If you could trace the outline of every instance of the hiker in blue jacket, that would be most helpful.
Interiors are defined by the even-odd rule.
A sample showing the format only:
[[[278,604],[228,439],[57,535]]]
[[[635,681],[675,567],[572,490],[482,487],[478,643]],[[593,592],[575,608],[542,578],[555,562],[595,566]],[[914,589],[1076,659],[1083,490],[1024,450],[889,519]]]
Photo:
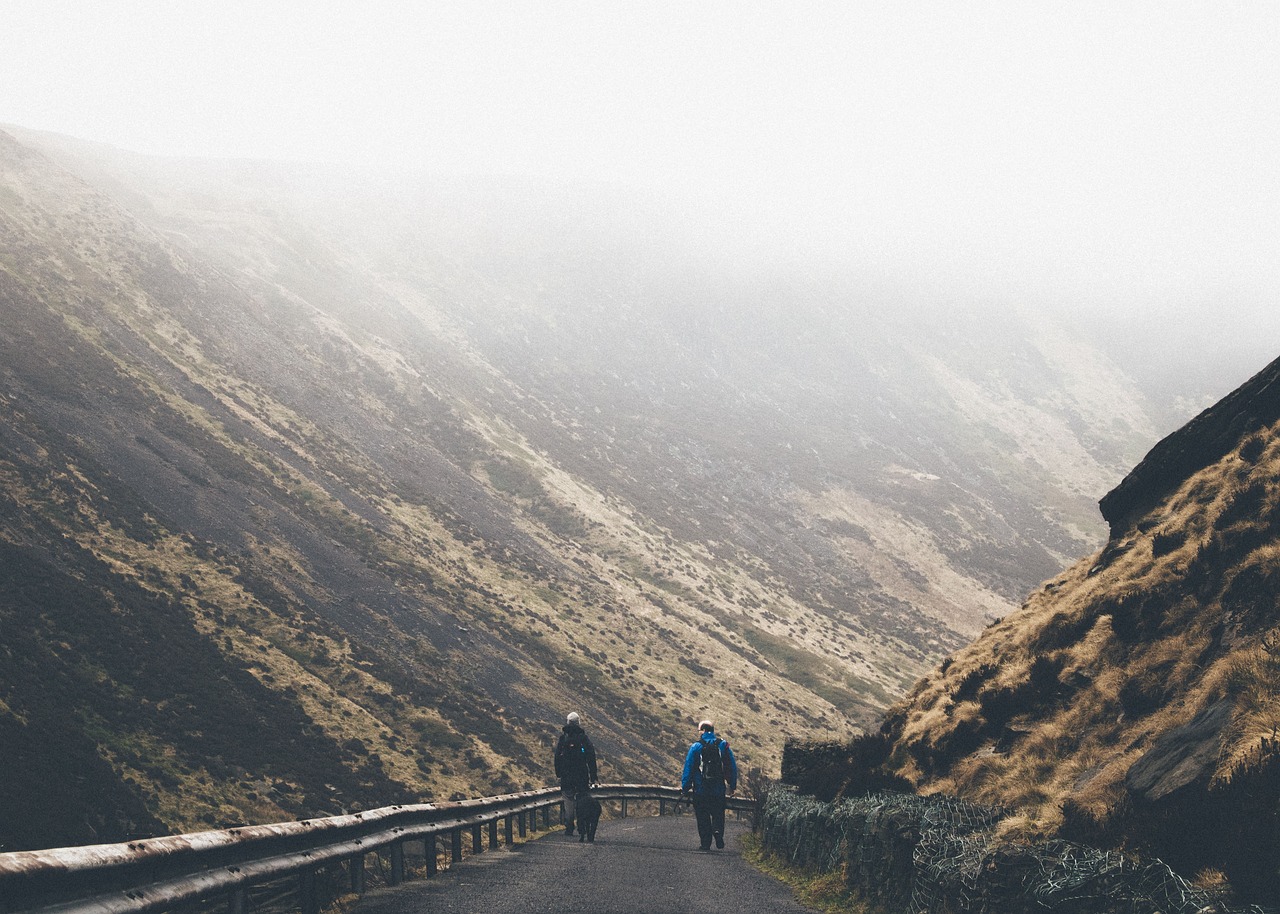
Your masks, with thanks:
[[[715,735],[713,721],[705,720],[700,723],[700,738],[691,745],[686,757],[681,782],[682,793],[691,794],[696,818],[701,850],[709,851],[713,839],[717,848],[724,848],[724,823],[727,797],[736,791],[738,774],[735,757],[727,742]]]

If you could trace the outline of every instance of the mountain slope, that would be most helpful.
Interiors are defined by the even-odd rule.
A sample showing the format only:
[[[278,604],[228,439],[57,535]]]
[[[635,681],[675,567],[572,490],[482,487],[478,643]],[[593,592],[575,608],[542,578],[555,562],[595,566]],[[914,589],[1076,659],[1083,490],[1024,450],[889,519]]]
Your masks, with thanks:
[[[1097,353],[1054,327],[961,314],[924,324],[906,307],[891,314],[844,283],[725,281],[664,250],[641,253],[603,212],[550,213],[551,195],[488,201],[471,189],[371,185],[255,165],[150,161],[46,136],[0,133],[0,527],[7,585],[0,589],[0,723],[20,753],[6,758],[7,798],[63,808],[57,825],[37,834],[18,816],[0,837],[7,847],[115,838],[159,830],[317,814],[417,797],[486,792],[546,782],[550,744],[566,709],[584,713],[612,778],[669,778],[693,722],[709,713],[724,719],[744,762],[771,768],[788,734],[850,734],[1042,575],[1101,536],[1087,498],[1151,433],[1143,401]],[[84,785],[53,802],[49,770],[76,772]]]
[[[306,303],[193,264],[105,198],[15,143],[6,147],[0,359],[4,378],[3,534],[18,577],[5,592],[5,715],[45,764],[63,744],[32,728],[32,710],[57,693],[65,726],[109,762],[132,798],[68,834],[78,841],[152,827],[156,819],[177,826],[312,813],[442,792],[507,789],[545,779],[546,751],[563,708],[583,707],[615,776],[658,777],[681,745],[690,720],[720,706],[738,711],[744,747],[768,745],[769,722],[799,716],[815,726],[843,729],[861,701],[838,669],[798,647],[787,648],[814,687],[842,701],[842,709],[777,673],[749,641],[737,633],[698,643],[694,582],[714,577],[728,594],[745,574],[698,552],[665,548],[606,499],[552,473],[514,432],[481,412],[461,414],[393,358],[391,367]],[[210,753],[158,715],[107,708],[141,691],[120,652],[157,655],[145,678],[151,702],[172,707],[163,690],[191,691],[185,724],[203,734],[225,677],[256,683],[257,720],[307,746],[264,755],[250,732]],[[97,600],[104,607],[91,623],[19,597],[26,577],[54,579],[57,604]],[[660,549],[684,567],[661,578],[641,565]],[[594,504],[590,519],[559,499],[542,477]],[[39,644],[70,645],[32,666],[18,633]],[[201,664],[170,650],[179,636],[204,652]],[[104,685],[106,695],[54,685],[87,677]],[[16,790],[31,790],[38,765],[11,772]],[[769,620],[755,634],[767,653],[779,651]],[[110,658],[96,658],[89,646],[122,644]],[[696,599],[715,612],[729,600],[713,595]],[[726,679],[702,684],[711,663]],[[746,698],[728,682],[757,684]],[[454,391],[471,383],[464,364]]]
[[[1270,898],[1277,889],[1273,866],[1280,781],[1275,735],[1280,724],[1280,474],[1279,360],[1163,442],[1102,502],[1113,528],[1106,547],[1047,583],[1018,610],[987,629],[975,643],[950,657],[889,712],[875,753],[863,752],[864,760],[883,760],[882,772],[905,777],[927,792],[946,792],[1019,809],[1006,828],[1021,835],[1069,834],[1099,843],[1121,843],[1153,851],[1188,873],[1220,869],[1251,898]]]

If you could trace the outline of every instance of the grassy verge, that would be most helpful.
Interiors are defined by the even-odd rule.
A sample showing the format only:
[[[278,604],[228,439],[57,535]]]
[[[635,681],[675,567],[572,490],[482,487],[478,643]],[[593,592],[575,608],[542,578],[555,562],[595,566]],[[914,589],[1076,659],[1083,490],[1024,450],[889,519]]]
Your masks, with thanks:
[[[848,889],[844,867],[830,873],[819,873],[793,868],[782,858],[763,849],[759,834],[746,834],[740,838],[743,858],[756,868],[790,887],[798,901],[805,906],[830,914],[874,914],[873,910],[862,900],[855,897]]]

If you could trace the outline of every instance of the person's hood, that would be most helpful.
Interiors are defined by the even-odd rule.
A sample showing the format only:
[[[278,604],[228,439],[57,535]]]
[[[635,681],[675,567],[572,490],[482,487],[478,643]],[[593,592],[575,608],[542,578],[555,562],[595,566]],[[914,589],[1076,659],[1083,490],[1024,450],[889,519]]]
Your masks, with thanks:
[[[562,731],[567,735],[578,733],[585,733],[584,729],[578,724],[567,724],[562,727]]]
[[[714,743],[715,740],[719,738],[714,732],[707,732],[700,735],[700,741],[709,744]]]

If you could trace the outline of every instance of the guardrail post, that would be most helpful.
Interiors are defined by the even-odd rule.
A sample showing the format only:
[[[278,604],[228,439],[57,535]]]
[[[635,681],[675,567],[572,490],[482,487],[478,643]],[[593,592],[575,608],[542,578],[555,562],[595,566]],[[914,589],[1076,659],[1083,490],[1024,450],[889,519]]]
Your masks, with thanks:
[[[625,819],[628,815],[628,802],[626,798],[621,799],[621,818]]]
[[[365,854],[353,854],[348,861],[351,891],[356,894],[362,894],[366,891],[365,868]],[[233,912],[233,914],[244,914],[244,912]]]
[[[543,823],[545,828],[550,828],[551,826],[550,806],[543,806]]]
[[[518,815],[518,830],[520,838],[525,839],[527,832],[527,818],[526,813],[522,811]]]
[[[495,850],[498,846],[498,833],[497,829],[498,823],[495,818],[488,823],[488,850]]]
[[[455,864],[461,862],[462,858],[462,832],[461,828],[455,828],[450,832],[451,838],[451,863]]]
[[[404,849],[402,841],[396,841],[390,845],[389,852],[391,873],[390,874],[390,884],[394,886],[399,884],[404,881],[405,866],[404,865]]]
[[[665,798],[659,798],[659,815],[660,817],[666,814],[666,805]]]
[[[424,839],[424,850],[426,865],[426,874],[428,878],[433,877],[438,873],[438,861],[437,859],[438,847],[437,835],[433,834]]]
[[[529,811],[529,830],[532,834],[538,831],[538,809],[535,808]]]
[[[302,914],[319,914],[319,903],[316,873],[312,870],[307,870],[299,875],[299,904]]]
[[[474,823],[471,830],[472,844],[472,851],[475,855],[481,853],[483,849],[482,844],[482,823]]]
[[[229,914],[245,914],[247,906],[247,890],[243,887],[236,887],[230,894],[228,906]]]
[[[509,815],[504,818],[504,837],[505,845],[509,848],[513,843],[513,816]]]

